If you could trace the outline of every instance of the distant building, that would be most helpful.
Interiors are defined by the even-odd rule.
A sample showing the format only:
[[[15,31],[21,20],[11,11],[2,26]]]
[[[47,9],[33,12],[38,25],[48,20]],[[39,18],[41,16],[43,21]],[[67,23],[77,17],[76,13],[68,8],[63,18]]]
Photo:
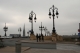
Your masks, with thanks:
[[[79,38],[79,36],[77,35],[63,35],[63,38]]]
[[[74,41],[80,37],[77,35],[65,35],[61,37],[63,37],[63,40],[70,41]]]
[[[13,37],[11,38],[18,38],[22,36],[19,34],[11,34],[9,35]]]

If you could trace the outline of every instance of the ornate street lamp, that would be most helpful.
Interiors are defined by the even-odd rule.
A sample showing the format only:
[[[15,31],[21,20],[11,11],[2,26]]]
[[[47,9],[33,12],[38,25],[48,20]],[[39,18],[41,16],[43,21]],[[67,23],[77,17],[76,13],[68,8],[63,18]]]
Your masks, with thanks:
[[[32,10],[31,13],[29,15],[29,20],[31,23],[31,34],[34,34],[33,27],[33,15],[35,15],[34,20],[36,23],[36,18],[37,20],[36,15]]]
[[[41,21],[41,26],[39,26],[40,29],[38,30],[41,30],[41,36],[42,34],[42,30],[44,30],[44,26],[42,26],[42,22]]]
[[[8,27],[6,27],[6,23],[5,22],[5,27],[3,28],[5,32],[5,37],[6,35],[7,37],[6,32],[8,29]]]
[[[54,18],[56,15],[57,19],[59,14],[58,11],[58,7],[57,9],[54,5],[50,8],[49,9],[49,15],[48,13],[50,19],[52,15],[53,19],[53,28],[52,33],[56,33],[56,31],[54,23]],[[50,10],[52,10],[52,14],[51,11]]]
[[[44,31],[45,31],[45,35],[46,37],[47,28],[45,26]]]

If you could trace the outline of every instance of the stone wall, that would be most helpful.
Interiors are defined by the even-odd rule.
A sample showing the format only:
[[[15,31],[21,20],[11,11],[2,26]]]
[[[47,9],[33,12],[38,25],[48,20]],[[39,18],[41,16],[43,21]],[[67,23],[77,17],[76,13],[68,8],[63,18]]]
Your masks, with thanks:
[[[63,41],[63,37],[58,35],[57,38],[58,41]]]
[[[44,36],[44,40],[52,40],[52,36]]]
[[[34,34],[30,34],[30,40],[36,40],[36,36]]]
[[[56,35],[51,35],[53,36],[44,36],[44,40],[49,40],[53,41],[51,40],[56,41],[56,36],[57,36],[57,41],[63,41],[63,40],[62,36]],[[30,40],[36,40],[36,36],[33,34],[30,35]]]

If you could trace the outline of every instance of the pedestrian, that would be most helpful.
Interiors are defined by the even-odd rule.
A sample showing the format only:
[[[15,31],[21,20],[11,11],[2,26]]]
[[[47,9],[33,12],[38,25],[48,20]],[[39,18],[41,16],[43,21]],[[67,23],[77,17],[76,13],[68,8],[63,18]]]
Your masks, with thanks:
[[[36,34],[36,37],[38,43],[38,34]]]
[[[41,41],[41,35],[39,33],[39,41]]]
[[[54,38],[52,35],[52,43],[54,39]]]
[[[42,37],[42,41],[44,41],[44,37],[42,33],[41,35]]]

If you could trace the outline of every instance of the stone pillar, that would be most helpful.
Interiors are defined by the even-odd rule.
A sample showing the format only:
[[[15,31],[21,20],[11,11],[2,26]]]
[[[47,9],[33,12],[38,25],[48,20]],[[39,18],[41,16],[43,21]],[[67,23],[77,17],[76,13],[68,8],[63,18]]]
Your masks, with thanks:
[[[36,36],[34,34],[30,34],[30,40],[36,40]]]
[[[57,42],[57,34],[53,33],[52,36],[52,40],[55,42]]]
[[[16,42],[15,47],[15,53],[21,53],[21,42]]]

